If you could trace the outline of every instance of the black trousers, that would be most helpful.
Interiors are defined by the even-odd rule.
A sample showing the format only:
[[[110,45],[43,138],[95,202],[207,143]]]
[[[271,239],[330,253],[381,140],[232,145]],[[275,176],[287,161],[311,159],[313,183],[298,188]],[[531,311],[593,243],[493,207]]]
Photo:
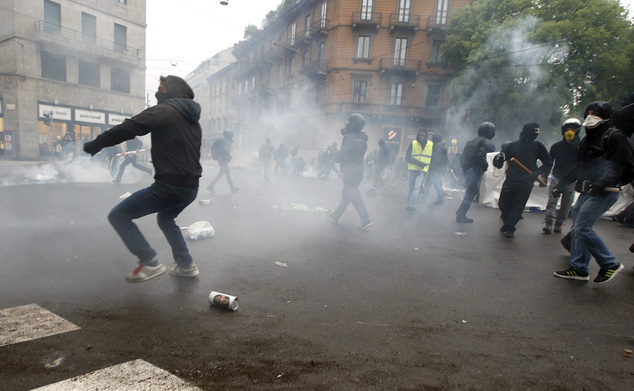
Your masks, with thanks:
[[[522,214],[533,188],[533,182],[514,182],[507,179],[503,184],[500,195],[498,206],[502,214],[503,225],[500,231],[503,232],[515,232],[517,222],[521,219]]]
[[[364,173],[362,165],[358,167],[348,168],[344,171],[342,171],[343,188],[340,203],[333,213],[333,216],[337,221],[344,212],[349,204],[352,203],[361,218],[362,222],[365,222],[369,220],[369,215],[359,190],[359,186],[363,179]]]
[[[465,217],[473,201],[479,192],[479,188],[480,180],[483,174],[482,169],[478,168],[468,168],[463,171],[465,182],[466,189],[464,198],[459,208],[455,214],[460,217]]]

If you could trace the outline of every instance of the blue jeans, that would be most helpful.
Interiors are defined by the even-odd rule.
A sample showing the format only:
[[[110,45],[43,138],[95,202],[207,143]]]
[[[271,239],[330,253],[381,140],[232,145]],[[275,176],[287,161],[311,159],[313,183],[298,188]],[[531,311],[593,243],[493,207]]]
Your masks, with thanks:
[[[157,212],[157,221],[159,226],[171,247],[174,259],[179,267],[187,268],[193,263],[181,230],[174,220],[197,196],[198,188],[180,187],[170,185],[156,180],[150,187],[135,192],[112,209],[108,216],[108,220],[121,238],[129,251],[139,258],[139,263],[143,265],[153,263],[157,257],[156,251],[152,249],[136,225],[132,220]]]
[[[602,216],[618,199],[620,193],[612,193],[604,192],[593,197],[584,193],[579,196],[575,205],[572,210],[573,223],[570,262],[571,266],[583,272],[588,273],[588,266],[592,256],[595,258],[601,269],[607,269],[617,267],[619,263],[602,240],[593,229],[594,225]]]
[[[426,176],[426,172],[418,170],[409,170],[408,173],[409,185],[409,189],[408,206],[415,206],[417,200],[419,195]]]

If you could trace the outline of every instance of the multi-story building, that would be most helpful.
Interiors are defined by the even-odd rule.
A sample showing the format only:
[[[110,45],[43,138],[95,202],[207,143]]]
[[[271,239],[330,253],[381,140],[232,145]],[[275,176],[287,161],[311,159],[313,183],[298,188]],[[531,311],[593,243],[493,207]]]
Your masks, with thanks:
[[[68,133],[75,139],[77,152],[81,147],[81,142],[93,138],[106,129],[115,125],[144,108],[146,0],[0,0],[0,68],[0,128],[3,132],[2,145],[3,156],[19,159],[36,159],[58,154],[60,146],[58,140]]]
[[[195,98],[202,108],[200,122],[203,133],[203,155],[210,154],[211,140],[218,137],[224,128],[226,123],[233,123],[232,108],[221,106],[230,103],[230,98],[224,99],[223,94],[230,90],[232,80],[226,76],[230,74],[231,64],[235,64],[235,59],[230,48],[216,54],[203,62],[185,78],[192,88],[195,94]],[[233,124],[228,127],[233,129]],[[219,82],[219,78],[224,81]],[[219,109],[224,107],[224,110]]]
[[[349,114],[356,112],[363,114],[367,121],[366,130],[370,138],[370,148],[375,148],[379,139],[384,138],[396,152],[403,152],[421,125],[440,132],[444,131],[449,100],[452,71],[442,63],[441,46],[444,41],[443,27],[447,24],[453,10],[468,5],[470,0],[303,0],[286,2],[278,16],[262,29],[260,33],[236,45],[233,52],[237,60],[232,91],[235,108],[235,122],[243,124],[241,131],[250,135],[255,148],[266,137],[305,149],[324,147],[341,138],[339,131]]]

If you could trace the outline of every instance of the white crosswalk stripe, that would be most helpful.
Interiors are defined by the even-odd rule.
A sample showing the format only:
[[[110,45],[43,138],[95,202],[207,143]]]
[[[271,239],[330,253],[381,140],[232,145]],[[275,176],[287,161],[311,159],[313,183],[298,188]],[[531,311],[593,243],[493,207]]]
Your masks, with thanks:
[[[79,327],[70,322],[35,304],[30,304],[21,306],[0,310],[0,347],[12,344],[50,336],[81,329]]]
[[[141,391],[164,390],[197,391],[201,389],[189,384],[168,372],[150,364],[143,360],[139,359],[110,367],[87,374],[53,384],[32,390],[35,391],[112,390]]]
[[[201,390],[162,369],[140,359],[116,365],[35,389],[39,391],[106,390],[144,391],[161,390],[197,391]],[[30,304],[11,308],[0,309],[0,347],[47,337],[80,329],[80,327],[45,309],[36,304]],[[51,367],[63,365],[63,358],[50,363]]]

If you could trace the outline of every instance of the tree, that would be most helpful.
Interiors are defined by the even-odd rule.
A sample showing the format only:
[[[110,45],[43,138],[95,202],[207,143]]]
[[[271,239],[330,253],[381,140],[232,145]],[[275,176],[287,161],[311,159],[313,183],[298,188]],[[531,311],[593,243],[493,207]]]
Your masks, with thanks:
[[[453,127],[461,123],[471,129],[484,121],[491,121],[515,139],[524,123],[537,120],[543,128],[559,129],[561,115],[580,117],[588,102],[605,99],[618,108],[623,97],[634,89],[631,67],[634,61],[633,27],[624,9],[615,0],[480,0],[458,11],[448,25],[446,41],[443,47],[444,60],[458,71],[452,98],[452,112],[457,115],[450,118]]]
[[[245,27],[243,39],[249,39],[250,37],[255,35],[256,37],[260,32],[256,25],[250,24]]]

